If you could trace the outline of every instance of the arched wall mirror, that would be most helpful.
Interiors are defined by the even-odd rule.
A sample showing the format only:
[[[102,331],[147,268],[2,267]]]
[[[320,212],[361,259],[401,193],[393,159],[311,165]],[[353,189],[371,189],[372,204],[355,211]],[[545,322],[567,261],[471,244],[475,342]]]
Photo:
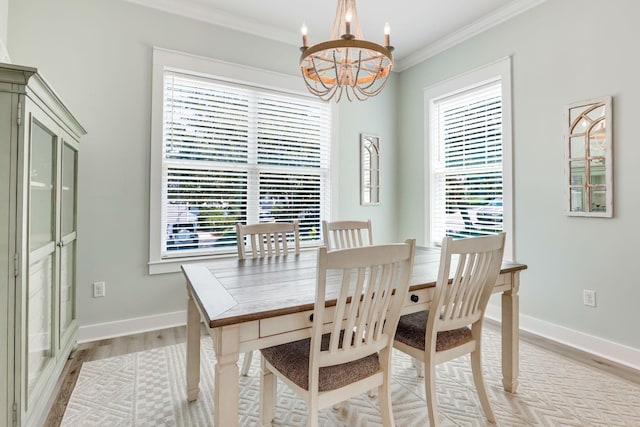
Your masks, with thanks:
[[[360,141],[361,181],[361,205],[375,205],[380,203],[380,137],[368,134],[360,134]]]
[[[565,142],[566,160],[565,164],[567,191],[566,197],[567,215],[574,216],[613,217],[612,203],[612,111],[612,97],[606,97],[577,103],[566,106],[566,121],[568,128]]]

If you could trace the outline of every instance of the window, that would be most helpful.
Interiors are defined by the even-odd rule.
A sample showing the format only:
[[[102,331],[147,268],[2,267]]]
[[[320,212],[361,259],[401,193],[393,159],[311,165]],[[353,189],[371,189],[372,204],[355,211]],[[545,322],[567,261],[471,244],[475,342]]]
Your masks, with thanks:
[[[428,89],[425,93],[428,126],[430,201],[430,242],[435,245],[439,244],[444,236],[458,238],[491,234],[506,231],[511,240],[511,150],[510,101],[504,101],[510,96],[509,61],[506,60],[453,79]]]
[[[329,216],[329,190],[330,105],[315,99],[285,90],[275,90],[254,83],[250,84],[164,66],[161,71],[162,91],[161,136],[152,144],[161,146],[157,153],[160,172],[158,181],[151,184],[160,188],[157,202],[151,205],[152,224],[155,216],[156,228],[151,231],[158,234],[151,252],[151,264],[204,257],[227,253],[236,253],[235,223],[242,223],[299,221],[302,244],[315,245],[321,240],[320,227],[322,219]],[[154,59],[168,53],[154,51]]]

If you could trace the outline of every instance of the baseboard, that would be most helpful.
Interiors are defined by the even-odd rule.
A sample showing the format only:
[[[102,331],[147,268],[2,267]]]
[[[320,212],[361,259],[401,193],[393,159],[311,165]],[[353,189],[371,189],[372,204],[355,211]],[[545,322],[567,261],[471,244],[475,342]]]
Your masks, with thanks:
[[[526,315],[520,313],[520,329],[529,333],[602,358],[640,372],[640,350],[626,346],[591,335],[555,324]],[[186,321],[186,311],[177,311],[175,312],[84,326],[79,327],[78,344],[106,339],[185,325]],[[501,310],[499,306],[489,305],[486,312],[486,317],[498,323],[501,319]]]
[[[593,355],[612,362],[635,370],[640,372],[640,350],[555,324],[526,315],[520,313],[519,322],[520,329],[529,333]],[[501,310],[499,306],[489,305],[486,311],[486,317],[497,322],[501,322]]]
[[[173,327],[186,325],[187,316],[186,311],[177,311],[175,312],[122,320],[111,322],[83,326],[79,326],[78,341],[79,344],[117,337],[125,336]]]

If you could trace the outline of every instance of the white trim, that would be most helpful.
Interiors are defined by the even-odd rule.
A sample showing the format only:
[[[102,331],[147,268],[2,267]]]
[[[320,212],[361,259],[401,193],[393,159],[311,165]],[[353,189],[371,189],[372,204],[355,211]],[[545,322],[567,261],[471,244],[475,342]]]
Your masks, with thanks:
[[[299,31],[289,30],[283,30],[271,25],[267,25],[225,12],[211,6],[207,6],[206,2],[190,0],[126,0],[126,1],[146,7],[212,24],[264,38],[281,42],[294,46],[299,42]]]
[[[79,327],[78,340],[78,344],[123,336],[186,325],[187,315],[186,310],[161,314],[97,324],[82,326]]]
[[[504,254],[505,260],[516,260],[515,248],[514,223],[513,160],[512,102],[511,57],[507,56],[482,66],[432,85],[424,89],[424,143],[426,148],[424,152],[424,184],[428,192],[425,198],[425,216],[424,221],[426,225],[424,238],[427,245],[431,244],[432,240],[430,223],[432,214],[431,197],[432,192],[431,177],[431,135],[429,119],[433,100],[446,97],[471,87],[487,82],[500,79],[502,85],[503,147],[503,231],[507,232]]]
[[[520,329],[539,336],[559,343],[603,358],[611,361],[640,371],[640,350],[578,331],[559,325],[523,314],[520,314],[519,319],[520,325]],[[501,322],[501,309],[498,305],[488,305],[485,313],[486,317],[495,321]]]
[[[394,65],[394,70],[399,72],[403,71],[460,43],[494,27],[530,9],[543,3],[548,0],[515,0],[474,22],[428,45],[423,48],[396,61]]]
[[[0,62],[5,63],[11,63],[10,56],[9,58],[9,53],[5,44],[1,38],[0,41]]]

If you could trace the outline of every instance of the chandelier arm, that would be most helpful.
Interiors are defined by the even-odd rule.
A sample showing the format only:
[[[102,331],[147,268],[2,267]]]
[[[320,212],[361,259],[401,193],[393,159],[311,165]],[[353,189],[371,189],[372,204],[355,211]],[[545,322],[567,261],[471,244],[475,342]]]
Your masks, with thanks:
[[[383,69],[382,65],[383,59],[379,57],[378,63],[376,67],[377,71],[375,76],[368,85],[364,86],[364,85],[360,88],[363,90],[367,90],[375,84],[382,75],[382,71]],[[385,81],[386,83],[386,78]]]
[[[331,87],[327,86],[324,81],[320,78],[321,74],[321,73],[318,72],[318,68],[316,62],[315,57],[311,56],[311,63],[314,74],[319,77],[318,78],[317,82],[321,84],[327,91],[331,91]],[[315,78],[314,81],[316,81]]]
[[[335,76],[336,85],[340,87],[342,86],[342,84],[338,67],[338,61],[336,57],[337,52],[337,48],[332,51],[333,61],[333,65]]]
[[[359,76],[362,69],[361,66],[362,50],[359,50],[358,54],[357,65],[357,69],[354,82],[354,87],[357,87],[358,85]]]
[[[386,75],[384,80],[378,88],[373,91],[369,92],[369,97],[374,96],[375,96],[380,93],[386,84],[386,83],[388,79],[388,75]]]
[[[311,58],[311,62],[314,73],[318,78],[317,82],[321,84],[325,89],[329,90],[332,88],[329,86],[327,86],[321,77],[322,73],[318,71],[318,66],[316,61],[316,57],[312,56]]]

